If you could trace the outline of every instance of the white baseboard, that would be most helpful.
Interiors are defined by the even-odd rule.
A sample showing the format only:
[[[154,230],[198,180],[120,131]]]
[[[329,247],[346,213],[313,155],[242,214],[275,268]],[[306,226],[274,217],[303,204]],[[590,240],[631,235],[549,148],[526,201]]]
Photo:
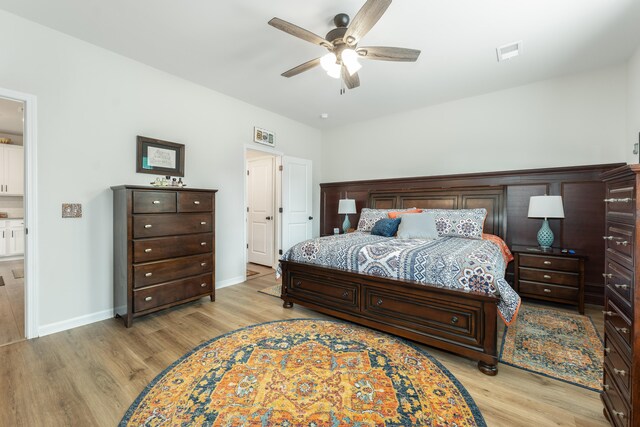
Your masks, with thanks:
[[[216,282],[216,289],[218,289],[234,285],[241,283],[245,281],[245,276],[237,276],[237,277]]]
[[[40,337],[75,328],[114,317],[114,310],[110,309],[101,311],[58,322],[40,326],[38,330]]]

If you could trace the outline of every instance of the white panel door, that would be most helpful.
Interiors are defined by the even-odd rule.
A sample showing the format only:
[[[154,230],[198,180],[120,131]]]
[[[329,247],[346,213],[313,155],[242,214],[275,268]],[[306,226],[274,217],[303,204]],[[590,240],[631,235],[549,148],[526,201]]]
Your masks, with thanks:
[[[9,195],[24,195],[24,150],[22,146],[5,146],[5,154],[4,158],[6,170],[6,178],[4,184],[6,184],[5,193]]]
[[[274,178],[275,158],[270,157],[248,160],[248,209],[248,262],[269,266],[273,266],[274,254]]]
[[[282,225],[282,247],[283,253],[296,244],[312,237],[312,193],[313,189],[312,182],[312,161],[308,160],[284,156],[282,161],[283,165],[282,182],[282,202],[283,206]]]
[[[9,242],[10,231],[6,225],[5,221],[0,221],[0,256],[4,256],[7,255],[8,248]]]
[[[24,222],[20,221],[21,222],[9,221],[10,226],[5,229],[9,239],[9,242],[7,255],[20,255],[24,254]]]

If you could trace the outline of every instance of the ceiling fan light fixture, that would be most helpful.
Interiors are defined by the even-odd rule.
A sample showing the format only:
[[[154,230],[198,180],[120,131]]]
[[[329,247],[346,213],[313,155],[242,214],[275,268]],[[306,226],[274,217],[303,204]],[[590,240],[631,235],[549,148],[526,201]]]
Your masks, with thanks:
[[[338,64],[334,64],[328,71],[327,69],[327,74],[331,77],[336,79],[340,79],[341,77],[341,66]]]
[[[331,52],[321,57],[320,62],[321,67],[326,71],[328,72],[334,68],[337,64],[337,58],[335,54]]]
[[[352,75],[361,69],[362,65],[358,61],[358,54],[355,50],[351,49],[344,49],[341,54],[341,58],[343,63],[346,67],[350,75]]]

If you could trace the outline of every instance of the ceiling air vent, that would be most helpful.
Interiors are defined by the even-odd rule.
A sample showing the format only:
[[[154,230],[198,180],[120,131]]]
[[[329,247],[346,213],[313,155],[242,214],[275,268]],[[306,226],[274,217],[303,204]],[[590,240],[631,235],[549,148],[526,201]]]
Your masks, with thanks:
[[[510,43],[499,47],[496,49],[497,53],[497,58],[498,62],[504,61],[519,56],[522,50],[522,41],[518,41],[516,42]]]

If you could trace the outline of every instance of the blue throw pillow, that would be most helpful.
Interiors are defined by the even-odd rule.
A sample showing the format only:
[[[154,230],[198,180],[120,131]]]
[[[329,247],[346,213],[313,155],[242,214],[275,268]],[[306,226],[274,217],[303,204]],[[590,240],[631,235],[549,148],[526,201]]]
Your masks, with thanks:
[[[371,231],[371,234],[386,237],[393,237],[396,233],[402,218],[391,219],[389,218],[383,218],[376,222],[374,226]]]

